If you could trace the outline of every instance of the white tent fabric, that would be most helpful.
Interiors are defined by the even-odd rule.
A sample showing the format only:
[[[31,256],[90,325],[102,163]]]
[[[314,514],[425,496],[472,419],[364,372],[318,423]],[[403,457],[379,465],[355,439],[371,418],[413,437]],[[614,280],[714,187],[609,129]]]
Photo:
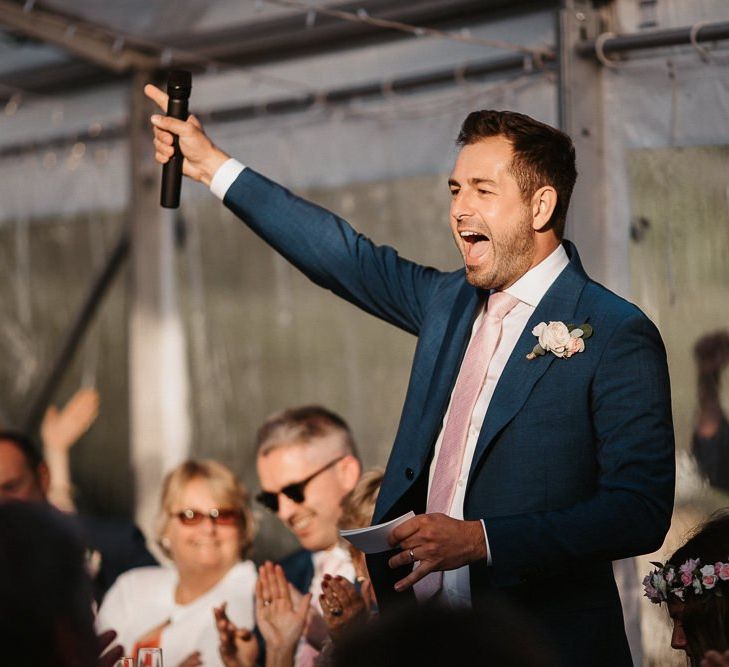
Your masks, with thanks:
[[[607,72],[604,81],[606,151],[604,157],[608,179],[606,185],[606,201],[610,203],[614,221],[609,238],[605,239],[611,259],[608,284],[622,294],[629,295],[630,276],[627,247],[629,242],[630,206],[630,186],[626,162],[627,151],[634,148],[649,148],[729,144],[729,53],[717,54],[708,62],[703,62],[695,51],[683,49],[679,54],[666,54],[637,61]]]
[[[454,137],[467,111],[488,106],[514,108],[534,115],[547,122],[556,123],[556,100],[554,82],[539,75],[524,76],[514,81],[497,77],[487,82],[470,82],[425,94],[389,96],[379,100],[330,109],[314,108],[304,113],[265,117],[207,128],[216,141],[246,162],[294,187],[331,186],[350,182],[448,171],[451,167]],[[192,110],[205,111],[287,98],[298,93],[387,80],[439,69],[446,69],[504,54],[492,48],[432,38],[423,38],[364,48],[257,68],[252,72],[275,76],[300,85],[283,87],[253,79],[244,69],[195,77],[191,99]],[[122,210],[129,198],[126,142],[118,141],[98,155],[95,144],[79,159],[68,161],[69,150],[45,149],[27,160],[0,160],[0,222],[13,219],[21,212],[32,218],[90,210],[89,191],[103,178],[109,209]],[[14,115],[0,116],[0,147],[87,131],[92,127],[116,127],[126,119],[128,92],[121,86],[109,86],[69,97],[28,98]],[[555,43],[553,13],[538,12],[468,27],[471,35],[489,39],[504,39],[541,48]],[[184,196],[199,196],[202,189],[186,186]],[[42,191],[34,186],[37,181],[45,183]]]

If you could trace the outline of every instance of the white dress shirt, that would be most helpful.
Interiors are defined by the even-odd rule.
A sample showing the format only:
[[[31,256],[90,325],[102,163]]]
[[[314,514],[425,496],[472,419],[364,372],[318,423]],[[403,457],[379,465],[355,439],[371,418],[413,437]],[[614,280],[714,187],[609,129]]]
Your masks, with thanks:
[[[504,291],[520,301],[503,319],[501,337],[489,365],[483,387],[477,400],[471,417],[463,460],[454,495],[448,515],[457,519],[463,519],[463,508],[467,481],[473,457],[483,422],[498,381],[524,328],[539,302],[552,284],[569,262],[566,252],[561,244],[546,258]],[[441,599],[451,606],[470,606],[470,582],[468,565],[454,570],[444,571]],[[450,402],[443,420],[440,433],[437,439],[429,475],[429,490],[442,443],[444,430],[451,406]],[[484,317],[483,308],[474,322],[471,333],[471,339]],[[491,561],[487,531],[484,523],[489,566]]]
[[[230,158],[219,167],[211,180],[210,187],[211,192],[220,199],[223,200],[226,193],[229,188],[239,175],[246,167],[234,158]]]
[[[174,600],[179,578],[175,567],[152,566],[133,569],[120,575],[103,600],[96,619],[96,629],[98,634],[112,628],[117,632],[117,643],[124,647],[126,655],[131,655],[134,645],[156,628],[166,623],[161,633],[160,642],[166,665],[177,666],[196,651],[200,651],[202,663],[208,667],[224,667],[219,652],[219,637],[212,609],[226,602],[228,616],[237,626],[252,629],[255,623],[254,596],[257,575],[256,566],[249,560],[236,563],[215,586],[188,604],[179,604]]]

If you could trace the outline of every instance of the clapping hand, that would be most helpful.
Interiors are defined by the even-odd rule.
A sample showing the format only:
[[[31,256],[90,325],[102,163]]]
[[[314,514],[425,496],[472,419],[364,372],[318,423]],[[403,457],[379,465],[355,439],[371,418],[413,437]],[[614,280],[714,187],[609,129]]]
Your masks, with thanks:
[[[219,635],[219,650],[221,658],[225,667],[252,667],[256,662],[259,653],[258,644],[255,637],[251,631],[245,628],[238,628],[228,617],[226,611],[227,602],[218,607],[213,609],[216,625]]]
[[[116,645],[111,648],[109,648],[117,637],[117,633],[113,630],[108,630],[97,636],[98,647],[100,656],[98,660],[99,667],[113,667],[124,655],[124,649],[120,645]]]
[[[361,623],[365,622],[368,616],[368,609],[362,594],[348,581],[341,576],[333,577],[327,574],[322,583],[322,593],[320,597],[320,602],[330,634],[335,643],[349,630]]]
[[[315,650],[320,651],[325,642],[329,636],[329,631],[328,626],[322,616],[313,604],[309,604],[307,618],[303,633],[306,640]],[[304,595],[298,589],[289,582],[289,590],[293,606],[296,608]]]
[[[311,593],[304,595],[294,604],[290,587],[281,566],[266,562],[259,570],[259,576],[256,586],[256,618],[258,627],[266,642],[267,657],[272,663],[283,665],[292,663],[298,642],[303,633],[311,600]]]
[[[179,664],[178,667],[201,667],[205,664],[202,661],[200,651],[195,651],[185,658],[182,663]]]

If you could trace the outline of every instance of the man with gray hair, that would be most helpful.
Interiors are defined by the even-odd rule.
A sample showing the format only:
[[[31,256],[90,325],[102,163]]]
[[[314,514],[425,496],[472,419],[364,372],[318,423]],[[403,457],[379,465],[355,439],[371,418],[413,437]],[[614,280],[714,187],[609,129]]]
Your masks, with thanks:
[[[338,544],[338,521],[341,514],[341,500],[354,488],[361,471],[355,443],[348,425],[340,416],[320,406],[306,406],[284,410],[268,417],[257,433],[257,470],[262,491],[256,496],[257,500],[278,517],[297,538],[303,548],[281,561],[287,578],[302,593],[312,592],[312,606],[320,614],[319,597],[324,574],[339,575],[353,581],[355,574],[348,552]],[[302,664],[304,655],[312,648],[301,643],[295,663]]]

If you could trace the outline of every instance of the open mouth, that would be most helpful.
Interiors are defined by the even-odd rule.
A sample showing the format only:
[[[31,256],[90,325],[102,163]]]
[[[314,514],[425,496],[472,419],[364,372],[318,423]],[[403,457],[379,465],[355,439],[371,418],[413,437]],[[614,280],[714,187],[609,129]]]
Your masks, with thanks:
[[[461,231],[459,234],[464,243],[465,264],[469,266],[478,264],[489,249],[490,238],[486,235],[472,231]]]

